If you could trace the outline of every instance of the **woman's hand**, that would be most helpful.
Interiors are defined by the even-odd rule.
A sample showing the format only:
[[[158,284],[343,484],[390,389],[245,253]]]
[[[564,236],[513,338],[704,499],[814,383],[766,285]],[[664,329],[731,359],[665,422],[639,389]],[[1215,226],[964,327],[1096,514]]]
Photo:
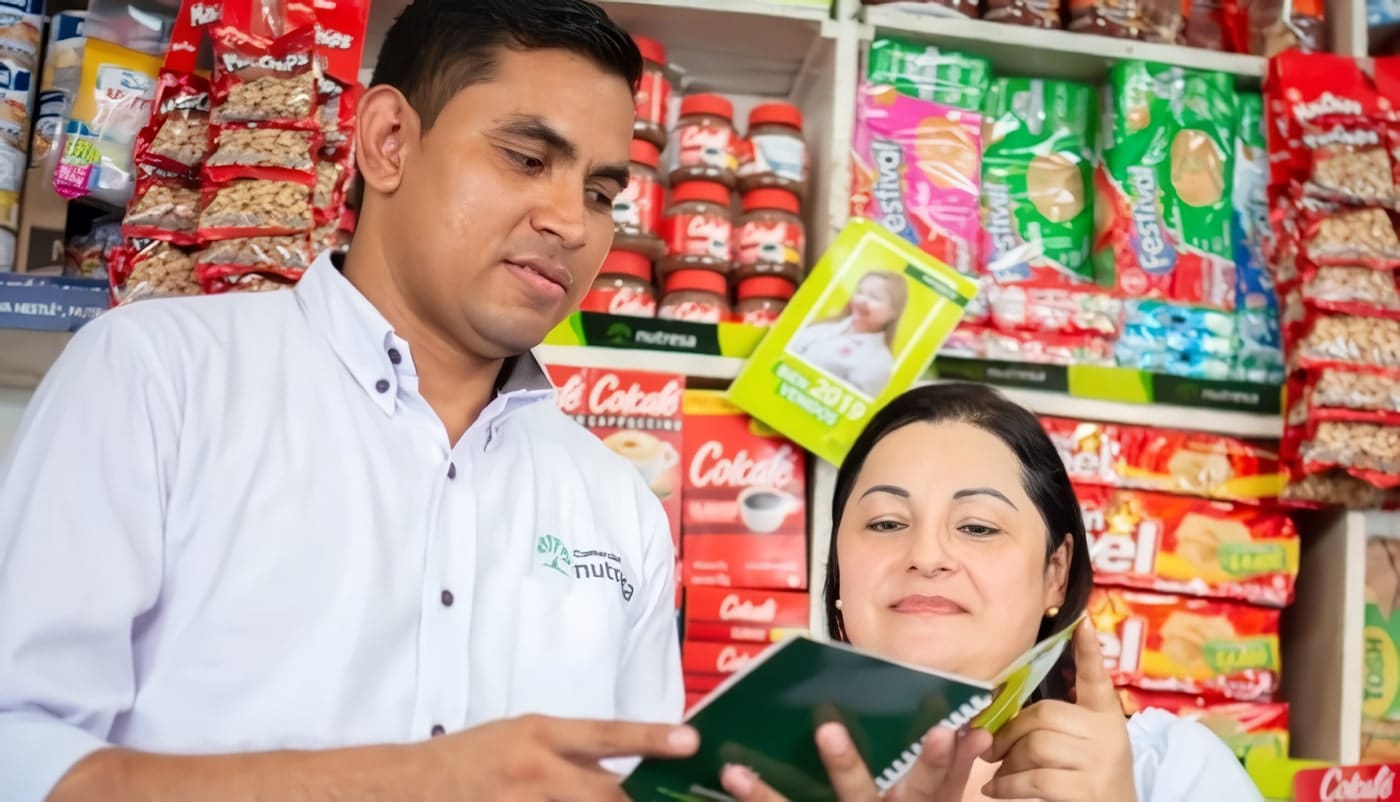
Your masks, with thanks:
[[[924,736],[919,756],[907,774],[890,790],[882,794],[846,730],[840,723],[827,723],[817,729],[816,742],[838,800],[842,802],[874,802],[879,799],[900,802],[960,802],[972,764],[992,743],[991,736],[980,729],[960,734],[947,727],[936,727]],[[786,802],[785,798],[767,785],[747,767],[731,765],[724,769],[721,778],[724,789],[741,802]]]
[[[1077,703],[1043,700],[1026,709],[999,731],[985,760],[1001,763],[994,778],[981,791],[992,799],[1038,799],[1047,802],[1136,802],[1136,794],[1131,746],[1121,704],[1103,664],[1102,655],[1093,626],[1086,619],[1074,634]]]

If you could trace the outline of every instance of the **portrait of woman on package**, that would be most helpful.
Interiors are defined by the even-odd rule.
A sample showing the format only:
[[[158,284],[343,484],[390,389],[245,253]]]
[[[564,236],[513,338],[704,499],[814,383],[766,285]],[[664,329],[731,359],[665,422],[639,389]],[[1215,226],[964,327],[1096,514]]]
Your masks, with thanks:
[[[905,278],[896,272],[877,270],[865,274],[859,281],[853,294],[843,310],[835,316],[810,322],[795,334],[787,349],[789,353],[871,398],[878,396],[889,382],[894,365],[893,344],[906,305],[908,292]]]

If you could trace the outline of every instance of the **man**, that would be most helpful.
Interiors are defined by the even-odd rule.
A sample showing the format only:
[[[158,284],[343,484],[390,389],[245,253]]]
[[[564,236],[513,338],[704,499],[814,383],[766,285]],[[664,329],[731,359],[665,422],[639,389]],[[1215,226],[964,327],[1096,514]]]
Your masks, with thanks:
[[[673,612],[673,553],[662,509],[634,471],[561,414],[530,349],[571,310],[591,283],[611,242],[611,200],[625,187],[639,55],[628,37],[586,0],[418,0],[393,25],[358,113],[357,161],[365,192],[355,241],[342,265],[322,257],[293,292],[142,302],[107,314],[79,332],[36,394],[0,483],[0,800],[67,802],[570,799],[620,799],[617,777],[599,767],[608,758],[688,755],[697,745],[693,730],[640,722],[676,721],[683,705]]]

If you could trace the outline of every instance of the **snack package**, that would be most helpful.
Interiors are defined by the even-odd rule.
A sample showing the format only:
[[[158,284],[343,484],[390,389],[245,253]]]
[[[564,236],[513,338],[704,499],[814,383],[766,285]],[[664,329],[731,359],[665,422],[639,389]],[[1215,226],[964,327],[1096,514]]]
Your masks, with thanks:
[[[981,114],[903,95],[889,85],[867,84],[859,88],[859,108],[854,142],[851,215],[869,218],[965,275],[975,275],[978,267],[981,136]]]
[[[1341,470],[1329,470],[1321,472],[1290,477],[1281,497],[1281,501],[1302,508],[1339,507],[1353,509],[1377,509],[1393,506],[1400,498],[1400,492],[1384,490],[1352,476]]]
[[[1097,629],[1106,664],[1116,684],[1151,691],[1178,692],[1236,701],[1269,702],[1279,686],[1280,661],[1279,640],[1280,610],[1226,602],[1107,588],[1095,588],[1089,599],[1089,616]]]
[[[1328,420],[1319,420],[1317,416],[1311,416],[1305,436],[1299,447],[1299,457],[1306,472],[1313,473],[1334,468],[1339,468],[1382,489],[1400,488],[1400,425],[1377,423]]]
[[[1270,508],[1139,491],[1084,485],[1076,487],[1088,534],[1097,584],[1240,601],[1275,607],[1285,607],[1292,599],[1299,561],[1299,537],[1288,515]]]
[[[1110,86],[1104,97],[1104,121],[1101,134],[1102,164],[1096,175],[1094,263],[1098,280],[1130,297],[1147,297],[1232,311],[1235,285],[1231,203],[1234,160],[1235,93],[1232,76],[1128,60],[1114,66]]]
[[[685,602],[684,621],[685,639],[692,641],[746,642],[770,643],[778,641],[790,634],[805,632],[809,629],[810,614],[808,593],[711,587],[693,587],[688,589]]]
[[[1306,262],[1303,267],[1302,299],[1310,307],[1332,313],[1369,317],[1400,317],[1400,283],[1395,272],[1363,266],[1317,266]]]
[[[870,85],[892,87],[901,94],[950,108],[980,113],[984,107],[992,76],[991,63],[984,58],[943,50],[935,46],[889,36],[877,36],[871,44],[867,56],[866,80]]]
[[[685,416],[682,461],[684,487],[681,518],[683,583],[688,587],[711,586],[798,590],[807,588],[808,576],[806,529],[806,454],[802,449],[730,403],[720,391],[686,391],[684,403]]]
[[[1312,315],[1300,328],[1293,350],[1300,366],[1311,368],[1362,366],[1367,365],[1393,369],[1400,368],[1400,320],[1369,318],[1345,315]]]
[[[879,5],[893,3],[899,3],[901,7],[912,12],[943,16],[959,16],[977,19],[979,10],[977,0],[863,0],[863,5]]]
[[[218,266],[250,269],[263,268],[279,268],[301,271],[309,268],[315,256],[308,235],[238,238],[211,242],[202,250],[196,254],[196,261],[200,268]]]
[[[1277,452],[1239,439],[1224,436],[1140,426],[1087,422],[1043,416],[1040,421],[1057,447],[1073,482],[1183,494],[1230,501],[1255,501],[1276,497],[1285,482]]]
[[[1059,0],[988,0],[983,18],[992,21],[1035,28],[1050,29],[1058,29],[1062,27],[1063,3]]]
[[[217,125],[242,122],[266,123],[281,127],[315,130],[321,127],[316,110],[318,69],[314,58],[316,31],[314,24],[292,28],[284,36],[273,40],[251,34],[229,21],[230,9],[241,4],[232,3],[225,7],[225,21],[212,29],[217,66],[214,83],[214,110],[212,122]]]
[[[1238,344],[1233,378],[1254,383],[1276,385],[1282,384],[1285,370],[1281,333],[1280,314],[1277,308],[1243,309],[1236,313],[1236,333]]]
[[[44,5],[42,0],[0,0],[0,51],[5,54],[4,58],[18,68],[34,74],[38,69],[43,26]]]
[[[747,643],[727,643],[692,641],[682,642],[682,663],[686,692],[707,693],[715,689],[733,674],[739,671],[769,648],[769,644]]]
[[[1324,0],[1251,0],[1247,5],[1247,23],[1251,53],[1270,58],[1287,51],[1298,53],[1316,53],[1328,50],[1328,32]]]
[[[1024,331],[1007,331],[988,329],[984,333],[982,346],[986,359],[1015,362],[1068,366],[1073,365],[1095,365],[1110,367],[1115,366],[1113,342],[1097,334],[1060,334]]]
[[[155,239],[168,241],[180,245],[189,246],[195,243],[201,203],[200,191],[184,179],[145,177],[140,180],[123,220],[123,234],[129,238]]]
[[[1314,211],[1305,211],[1303,215],[1302,254],[1314,264],[1348,266],[1361,265],[1382,269],[1400,269],[1400,235],[1397,235],[1394,214],[1379,208],[1342,209],[1325,207]]]
[[[1175,43],[1179,37],[1183,22],[1183,8],[1180,0],[1169,2],[1165,0],[1070,0],[1068,28],[1073,31],[1099,34],[1119,38]]]
[[[311,187],[299,182],[264,180],[239,180],[220,187],[207,187],[203,193],[203,207],[199,217],[198,234],[202,240],[211,240],[246,237],[291,235],[307,232],[312,228]]]
[[[1362,701],[1362,761],[1400,761],[1400,615],[1396,612],[1400,604],[1400,540],[1382,537],[1370,537],[1366,546],[1364,655],[1364,693]]]
[[[1069,282],[1061,278],[1049,278],[1043,280],[1002,284],[993,280],[987,292],[992,323],[999,329],[1062,334],[1087,334],[1113,337],[1122,327],[1123,303],[1109,291],[1095,286]]]
[[[1241,310],[1276,310],[1278,305],[1274,281],[1264,255],[1271,246],[1273,232],[1270,218],[1267,189],[1270,176],[1265,132],[1263,97],[1255,93],[1240,93],[1239,98],[1235,144],[1232,222],[1236,268],[1236,306]]]
[[[33,141],[30,150],[30,166],[36,166],[50,157],[54,152],[60,136],[64,119],[69,115],[73,100],[80,88],[84,43],[83,26],[86,13],[81,11],[65,11],[53,15],[43,63],[35,116]]]
[[[1132,715],[1150,708],[1160,709],[1186,720],[1200,723],[1224,742],[1240,760],[1246,760],[1251,753],[1281,758],[1287,757],[1289,744],[1289,705],[1281,702],[1258,703],[1213,701],[1203,697],[1184,694],[1156,693],[1125,688],[1118,691],[1126,715]]]
[[[200,294],[200,286],[195,276],[194,258],[168,242],[148,240],[143,244],[130,246],[130,251],[110,278],[118,304],[125,304],[144,299]]]
[[[295,280],[260,272],[248,272],[231,274],[199,280],[203,293],[212,295],[228,292],[263,292],[290,289],[295,286]]]
[[[1397,201],[1396,167],[1390,153],[1394,133],[1381,123],[1363,118],[1325,118],[1300,124],[1300,154],[1294,157],[1295,163],[1306,164],[1307,174],[1303,187],[1305,193],[1320,200],[1356,205],[1392,205]]]
[[[681,554],[680,517],[684,483],[681,474],[684,377],[680,375],[634,371],[548,366],[547,371],[558,391],[557,398],[560,409],[601,439],[605,446],[635,467],[665,509],[677,552]]]
[[[224,184],[237,179],[259,179],[296,182],[316,182],[319,177],[315,155],[320,145],[320,133],[313,131],[262,127],[252,124],[232,124],[213,127],[211,152],[203,166],[203,178],[209,183]]]
[[[994,80],[988,94],[983,123],[985,138],[982,165],[981,213],[986,271],[1002,285],[1035,279],[1063,279],[1069,284],[1094,281],[1089,247],[1093,226],[1092,154],[1095,90],[1090,86],[1068,82],[1018,78]]]
[[[208,82],[202,76],[164,71],[160,74],[155,107],[151,120],[138,137],[135,152],[136,165],[174,173],[197,175],[200,166],[208,158],[210,149],[210,133],[209,122],[210,98]]]
[[[73,103],[72,112],[64,127],[62,155],[53,177],[53,185],[60,196],[69,199],[87,197],[116,206],[124,205],[134,188],[133,149],[134,141],[150,116],[160,68],[160,58],[97,39],[89,39],[84,48],[81,85]]]
[[[356,108],[363,89],[358,82],[365,41],[370,0],[354,0],[350,2],[323,3],[316,6],[316,49],[321,76],[317,84],[319,113],[318,118],[324,146],[331,151],[348,149],[352,140]]]
[[[1388,373],[1376,370],[1333,368],[1324,368],[1312,373],[1306,395],[1309,406],[1400,414],[1400,372]]]

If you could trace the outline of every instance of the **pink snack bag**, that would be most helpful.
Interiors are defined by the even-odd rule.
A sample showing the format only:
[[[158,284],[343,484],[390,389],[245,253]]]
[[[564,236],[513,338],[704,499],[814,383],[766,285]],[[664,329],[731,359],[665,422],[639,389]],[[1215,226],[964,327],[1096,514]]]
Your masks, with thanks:
[[[852,214],[873,220],[966,275],[978,275],[981,231],[979,209],[982,139],[982,114],[900,94],[891,87],[865,84],[860,88],[853,155]]]

